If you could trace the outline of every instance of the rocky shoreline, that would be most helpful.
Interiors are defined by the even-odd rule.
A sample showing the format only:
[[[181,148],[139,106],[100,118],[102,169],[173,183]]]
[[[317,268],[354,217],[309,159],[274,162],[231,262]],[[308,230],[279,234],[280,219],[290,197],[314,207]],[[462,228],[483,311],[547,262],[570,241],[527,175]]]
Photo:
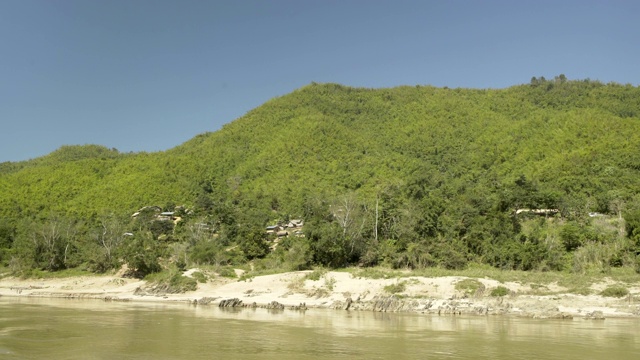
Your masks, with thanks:
[[[551,305],[525,311],[515,308],[512,303],[506,302],[492,306],[482,303],[452,300],[438,301],[431,300],[426,302],[413,300],[406,300],[393,296],[381,296],[371,301],[361,302],[353,302],[352,300],[340,301],[331,304],[328,308],[336,310],[382,312],[400,312],[439,315],[511,315],[539,319],[571,319],[578,317],[588,320],[605,320],[605,312],[601,310],[588,311],[577,314],[561,311],[559,307]],[[260,308],[274,310],[309,310],[305,303],[289,306],[273,301],[268,304],[244,303],[238,298],[226,299],[217,302],[218,307],[229,308]],[[633,317],[640,316],[640,306],[630,313],[619,312],[611,315],[615,317]],[[200,300],[194,300],[194,304],[201,305],[210,305]]]

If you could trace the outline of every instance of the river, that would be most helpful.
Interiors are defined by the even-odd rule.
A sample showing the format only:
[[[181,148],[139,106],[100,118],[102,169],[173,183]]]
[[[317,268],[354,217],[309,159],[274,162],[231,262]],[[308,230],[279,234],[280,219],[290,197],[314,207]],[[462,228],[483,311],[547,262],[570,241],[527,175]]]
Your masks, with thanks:
[[[360,312],[314,309],[305,311],[252,309],[228,310],[210,306],[195,306],[186,304],[146,303],[115,303],[92,300],[37,299],[36,298],[0,298],[0,359],[312,359],[617,359],[637,359],[640,355],[640,319],[621,319],[611,318],[601,321],[579,319],[567,320],[545,320],[498,316],[449,316]]]

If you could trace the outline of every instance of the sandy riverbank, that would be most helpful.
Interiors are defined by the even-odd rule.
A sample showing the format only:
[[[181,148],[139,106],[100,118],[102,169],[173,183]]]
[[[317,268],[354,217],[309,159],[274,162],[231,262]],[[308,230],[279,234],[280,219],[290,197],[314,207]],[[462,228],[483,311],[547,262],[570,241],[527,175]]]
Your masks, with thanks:
[[[516,283],[503,283],[490,279],[478,279],[482,289],[472,294],[456,289],[456,283],[468,278],[455,276],[441,277],[404,277],[400,279],[377,279],[359,278],[347,272],[326,272],[316,280],[309,279],[310,270],[253,277],[244,281],[219,277],[213,277],[205,283],[199,283],[197,290],[181,294],[153,294],[145,281],[115,276],[90,276],[56,279],[23,279],[8,277],[0,279],[0,297],[20,297],[81,298],[103,299],[110,301],[184,302],[215,305],[226,299],[238,299],[242,306],[267,306],[271,304],[281,305],[287,309],[302,306],[308,308],[326,308],[371,311],[398,311],[440,314],[476,314],[481,315],[502,314],[543,318],[600,317],[640,317],[640,286],[631,287],[629,296],[622,298],[603,297],[598,295],[587,296],[565,293],[563,288],[553,284],[545,285],[546,290],[553,295],[536,295],[531,285]],[[490,290],[499,286],[509,288],[509,294],[502,297],[489,296]],[[592,285],[594,293],[610,285],[610,280]],[[402,290],[394,295],[390,294],[388,286],[401,284]],[[188,277],[194,270],[185,273]]]

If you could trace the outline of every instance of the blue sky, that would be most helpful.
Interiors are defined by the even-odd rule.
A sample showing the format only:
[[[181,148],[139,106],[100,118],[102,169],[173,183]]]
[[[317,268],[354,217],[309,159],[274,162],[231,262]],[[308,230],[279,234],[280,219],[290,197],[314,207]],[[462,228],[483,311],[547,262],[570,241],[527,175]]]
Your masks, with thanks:
[[[357,87],[388,87],[417,84],[454,87],[501,88],[528,82],[532,76],[552,77],[563,73],[570,79],[587,79],[640,85],[640,20],[640,1],[538,0],[483,1],[321,0],[209,0],[0,0],[0,162],[24,160],[41,156],[67,144],[98,144],[124,151],[158,151],[172,148],[203,132],[214,131],[270,99],[285,94],[312,82],[334,82]]]

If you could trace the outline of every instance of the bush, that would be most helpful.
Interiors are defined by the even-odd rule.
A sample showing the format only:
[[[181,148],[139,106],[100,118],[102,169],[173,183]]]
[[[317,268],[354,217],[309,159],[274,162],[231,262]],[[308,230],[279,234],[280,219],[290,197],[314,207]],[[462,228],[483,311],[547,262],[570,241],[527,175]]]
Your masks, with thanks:
[[[560,237],[567,252],[568,251],[572,251],[576,249],[582,245],[584,241],[584,237],[583,230],[577,223],[573,222],[569,222],[560,229]]]
[[[197,264],[226,264],[230,262],[230,257],[222,245],[215,241],[205,241],[198,241],[189,251],[190,259]]]
[[[307,280],[317,281],[325,275],[326,271],[327,270],[321,269],[316,269],[312,271],[312,272],[305,275],[304,279]]]
[[[592,290],[590,288],[583,286],[579,286],[581,287],[576,287],[568,289],[568,293],[576,294],[586,296],[592,294]]]
[[[621,298],[628,295],[630,291],[626,288],[621,286],[610,286],[603,290],[600,294],[601,296],[610,297],[614,297]]]
[[[329,291],[333,291],[336,283],[337,282],[335,278],[330,276],[325,276],[325,286]]]
[[[189,291],[195,291],[197,288],[197,283],[196,279],[184,276],[179,272],[170,271],[170,272],[155,273],[145,277],[145,280],[149,282],[152,287],[152,293],[161,294],[172,294],[183,293]]]
[[[402,276],[402,273],[398,271],[391,271],[387,269],[381,268],[363,268],[357,270],[352,273],[352,277],[356,278],[375,279],[388,279],[397,277]]]
[[[237,276],[236,272],[235,271],[232,267],[228,266],[223,266],[225,267],[218,267],[218,269],[216,271],[219,276],[230,278],[236,278]]]
[[[299,238],[290,238],[284,240],[279,244],[278,248],[282,248],[284,253],[283,255],[283,259],[288,268],[293,271],[305,270],[309,268],[313,258],[310,245],[306,240]]]
[[[270,251],[269,245],[267,241],[266,234],[262,228],[255,227],[247,230],[241,230],[239,245],[240,250],[242,251],[248,260],[265,257]]]
[[[468,263],[467,257],[460,251],[455,250],[451,247],[441,247],[438,252],[437,255],[440,260],[439,265],[446,269],[451,270],[462,270],[466,268]]]
[[[501,297],[505,296],[509,294],[509,289],[503,286],[499,286],[491,290],[490,296],[491,295],[493,297]]]
[[[384,287],[384,291],[393,294],[404,292],[406,289],[406,283],[405,281],[401,281],[394,284],[391,284]]]
[[[479,280],[475,279],[465,279],[460,281],[455,284],[455,289],[462,292],[466,296],[474,296],[479,295],[485,290],[485,286]]]
[[[197,271],[192,273],[192,277],[199,283],[206,283],[208,279],[206,275],[204,273]]]
[[[176,274],[170,278],[169,285],[169,289],[174,293],[183,293],[187,291],[195,291],[197,288],[197,282],[195,279],[183,276],[180,274]]]
[[[624,221],[625,219],[626,227],[627,237],[632,240],[636,242],[636,244],[640,244],[640,209],[634,209],[634,210],[623,213]]]
[[[142,233],[144,234],[134,236],[129,242],[125,248],[125,252],[123,257],[129,268],[133,276],[138,278],[142,278],[150,274],[158,272],[162,269],[158,259],[162,254],[163,247],[154,240],[149,233]]]

